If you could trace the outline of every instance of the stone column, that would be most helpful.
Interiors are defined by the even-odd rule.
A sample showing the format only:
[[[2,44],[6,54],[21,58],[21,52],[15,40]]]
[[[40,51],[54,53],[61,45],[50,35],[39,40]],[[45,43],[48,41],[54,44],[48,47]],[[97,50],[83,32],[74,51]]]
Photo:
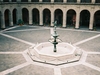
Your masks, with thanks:
[[[21,2],[21,0],[17,0],[17,2]]]
[[[40,20],[39,25],[43,25],[43,12],[44,11],[40,10]]]
[[[5,27],[5,21],[4,12],[2,12],[1,15],[1,28],[4,29]]]
[[[66,11],[64,9],[63,14],[63,26],[61,27],[66,27]]]
[[[29,23],[30,25],[33,24],[32,21],[32,10],[29,10]]]
[[[12,2],[12,0],[9,0],[9,2]]]
[[[54,3],[54,0],[51,0],[51,3]]]
[[[22,10],[20,5],[18,5],[17,10],[17,22],[18,24],[18,20],[21,19],[22,21]]]
[[[42,2],[42,0],[39,0],[39,2]]]
[[[95,3],[95,0],[92,0],[92,3]]]
[[[63,0],[63,3],[67,3],[67,0]]]
[[[11,12],[9,12],[9,22],[10,26],[13,26],[13,20],[12,16],[12,11],[10,9]]]
[[[75,28],[79,28],[79,26],[80,14],[78,11],[76,14],[76,23]]]
[[[82,0],[77,0],[77,3],[80,3],[81,1]]]
[[[51,9],[51,26],[54,26],[53,21],[54,23],[54,9]]]
[[[31,0],[28,0],[28,2],[31,2]]]

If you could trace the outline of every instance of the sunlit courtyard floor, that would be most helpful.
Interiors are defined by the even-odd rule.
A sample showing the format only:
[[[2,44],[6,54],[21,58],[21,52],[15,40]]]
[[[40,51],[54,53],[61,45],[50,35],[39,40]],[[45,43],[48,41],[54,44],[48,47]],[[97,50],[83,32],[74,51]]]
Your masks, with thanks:
[[[16,26],[9,28],[5,30],[1,30],[0,33],[0,75],[100,75],[100,31],[92,31],[79,29],[67,28],[57,28],[57,32],[60,36],[59,37],[62,41],[70,43],[76,46],[81,48],[85,53],[85,54],[82,59],[78,62],[71,63],[67,64],[60,65],[58,66],[47,64],[36,62],[32,61],[31,58],[28,57],[26,53],[30,47],[31,47],[37,44],[38,43],[44,42],[48,42],[48,39],[51,37],[50,30],[51,27],[45,27],[28,25],[25,25],[21,26]]]

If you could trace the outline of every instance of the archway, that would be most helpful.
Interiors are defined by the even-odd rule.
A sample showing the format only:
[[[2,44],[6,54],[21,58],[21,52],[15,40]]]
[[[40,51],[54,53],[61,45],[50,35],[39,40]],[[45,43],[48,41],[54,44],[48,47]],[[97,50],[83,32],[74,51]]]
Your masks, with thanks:
[[[5,26],[8,27],[10,23],[10,12],[7,8],[4,13],[5,22]]]
[[[68,10],[67,15],[67,20],[66,18],[67,22],[66,24],[71,27],[71,26],[75,26],[76,22],[76,13],[73,9],[69,9],[71,10]]]
[[[1,10],[0,12],[0,30],[1,28],[1,16],[2,18]]]
[[[54,21],[55,19],[57,21],[57,25],[60,26],[62,25],[63,19],[63,13],[61,9],[56,9],[54,13],[55,15]]]
[[[43,0],[43,2],[50,2],[50,0]]]
[[[46,25],[50,25],[51,21],[51,13],[49,9],[44,9],[43,12],[43,24]]]
[[[83,10],[82,12],[81,10],[80,17],[80,27],[82,27],[85,28],[83,27],[87,28],[88,27],[89,28],[90,16],[90,12],[87,10]]]
[[[95,0],[95,3],[100,3],[100,0]]]
[[[15,8],[13,11],[13,24],[17,24],[17,15],[16,17],[17,13],[17,10]]]
[[[39,10],[35,8],[32,10],[32,16],[33,24],[39,24]]]
[[[94,26],[96,26],[96,28],[100,28],[100,10],[99,10],[95,12],[94,17]]]
[[[23,8],[22,11],[22,17],[23,21],[25,24],[29,24],[29,13],[27,9],[25,8]]]
[[[67,0],[67,2],[77,2],[77,0]]]
[[[91,0],[81,0],[81,3],[91,3]]]

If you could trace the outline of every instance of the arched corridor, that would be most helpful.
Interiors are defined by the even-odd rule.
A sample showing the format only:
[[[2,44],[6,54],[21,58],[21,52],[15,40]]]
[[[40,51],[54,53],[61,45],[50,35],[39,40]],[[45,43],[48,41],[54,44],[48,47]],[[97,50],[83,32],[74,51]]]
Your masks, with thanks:
[[[96,11],[94,15],[94,25],[97,27],[95,28],[100,28],[100,10],[98,11]]]
[[[76,22],[76,12],[72,9],[71,9],[67,11],[67,15],[66,18],[67,16],[67,21],[66,21],[68,26],[75,26]]]
[[[58,25],[58,26],[62,26],[63,18],[63,13],[61,9],[56,9],[54,13],[55,17],[54,20],[56,20]]]
[[[33,24],[39,24],[39,10],[35,8],[32,10],[32,16]]]
[[[9,25],[10,23],[10,10],[6,9],[4,13],[5,23],[6,28],[7,27],[11,25]]]
[[[88,28],[89,27],[90,17],[90,12],[87,10],[82,10],[80,14],[80,27],[84,27]]]
[[[22,19],[24,23],[25,24],[29,24],[29,13],[28,9],[24,8],[22,10]]]
[[[13,11],[13,24],[17,24],[17,10],[15,8]]]
[[[50,25],[50,24],[51,20],[50,22],[51,18],[51,14],[49,13],[51,13],[49,9],[44,9],[43,12],[43,24],[46,25]]]

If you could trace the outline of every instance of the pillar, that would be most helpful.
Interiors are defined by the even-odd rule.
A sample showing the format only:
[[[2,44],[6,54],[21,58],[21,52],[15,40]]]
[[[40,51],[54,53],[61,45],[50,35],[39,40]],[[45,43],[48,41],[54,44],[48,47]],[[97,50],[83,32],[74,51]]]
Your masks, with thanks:
[[[28,2],[31,2],[31,0],[28,0]]]
[[[92,3],[95,3],[95,0],[92,0]]]
[[[32,21],[32,10],[29,10],[29,24],[33,24]]]
[[[12,0],[9,0],[9,2],[12,2]]]
[[[51,3],[54,3],[54,0],[51,0]]]
[[[39,0],[39,2],[42,2],[42,0]]]
[[[21,5],[18,5],[17,10],[17,22],[18,24],[18,20],[21,19],[22,21],[22,10],[20,6]]]
[[[64,9],[63,14],[63,26],[61,27],[66,27],[66,11]]]
[[[67,1],[68,0],[63,0],[63,3],[66,3]]]
[[[1,15],[1,28],[4,29],[5,27],[5,23],[4,12],[2,12]]]
[[[54,26],[53,21],[54,23],[54,10],[52,8],[51,11],[52,9],[51,14],[51,26]]]
[[[21,2],[21,0],[17,0],[17,2]]]
[[[10,26],[13,26],[13,22],[12,13],[10,9],[9,16],[9,22]]]
[[[76,23],[75,28],[79,28],[79,26],[80,14],[81,13],[77,12],[76,17]]]
[[[77,0],[77,3],[80,3],[81,0]]]
[[[43,12],[44,11],[40,10],[40,20],[39,24],[42,25],[43,25]]]

